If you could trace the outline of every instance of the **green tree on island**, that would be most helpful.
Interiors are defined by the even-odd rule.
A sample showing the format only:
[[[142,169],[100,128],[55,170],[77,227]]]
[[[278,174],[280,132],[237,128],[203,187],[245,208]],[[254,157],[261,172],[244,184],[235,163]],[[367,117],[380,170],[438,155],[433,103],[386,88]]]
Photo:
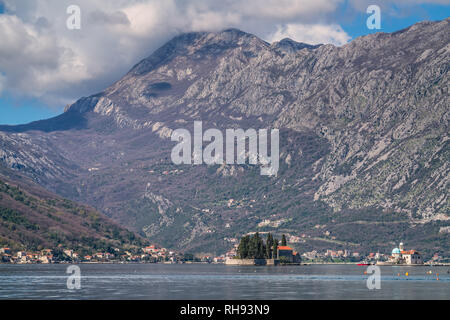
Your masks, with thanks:
[[[284,234],[282,235],[281,246],[287,246],[287,243],[285,235]]]
[[[243,238],[242,236],[240,243],[238,247],[238,256],[240,259],[244,259],[248,258],[249,254],[250,237],[248,236],[244,236]]]
[[[274,240],[273,249],[273,258],[276,259],[278,258],[278,243],[279,243],[278,239],[276,239]]]
[[[264,258],[264,246],[263,241],[260,236],[258,232],[256,232],[253,236],[250,241],[249,252],[249,257],[253,259],[259,259]]]
[[[268,259],[272,259],[272,255],[273,241],[273,237],[270,232],[269,234],[268,232],[266,243],[266,258]]]
[[[259,259],[264,259],[265,257],[266,251],[266,247],[262,239],[258,234],[257,245],[257,253],[256,258]]]
[[[248,258],[253,259],[256,257],[257,253],[257,236],[260,236],[256,234],[252,236],[249,241],[248,252]]]
[[[241,259],[261,259],[265,258],[266,254],[266,247],[263,241],[258,232],[251,237],[249,236],[243,236],[238,247],[238,257]]]
[[[247,235],[242,237],[239,244],[237,251],[237,257],[240,259],[276,259],[279,242],[279,240],[273,237],[273,235],[269,233],[267,236],[266,242],[262,239],[258,232],[251,236]]]

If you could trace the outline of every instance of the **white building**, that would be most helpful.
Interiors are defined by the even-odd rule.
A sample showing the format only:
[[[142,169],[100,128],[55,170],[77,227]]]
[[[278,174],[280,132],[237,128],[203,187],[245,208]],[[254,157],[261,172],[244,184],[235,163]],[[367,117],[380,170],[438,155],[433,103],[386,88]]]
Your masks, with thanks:
[[[394,248],[391,253],[391,257],[389,258],[388,263],[399,264],[406,264],[410,265],[415,264],[423,264],[423,259],[421,255],[418,251],[414,250],[404,250],[404,246],[403,243],[400,243],[398,248]]]
[[[410,264],[408,265],[415,264],[423,264],[423,260],[419,252],[418,252],[414,250],[409,250],[407,251],[402,251],[402,256],[404,259],[406,264]]]

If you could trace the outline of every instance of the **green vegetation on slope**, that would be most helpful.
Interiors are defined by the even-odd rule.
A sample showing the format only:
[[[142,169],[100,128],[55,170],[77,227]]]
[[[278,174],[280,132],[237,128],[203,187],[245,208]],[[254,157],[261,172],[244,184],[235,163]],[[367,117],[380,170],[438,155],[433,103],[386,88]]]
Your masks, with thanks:
[[[143,239],[131,232],[117,225],[93,209],[53,195],[28,182],[29,190],[24,189],[25,184],[18,185],[0,176],[0,246],[6,246],[18,250],[38,250],[44,248],[55,248],[61,246],[84,252],[90,252],[96,250],[107,250],[112,247],[133,249],[144,245]]]

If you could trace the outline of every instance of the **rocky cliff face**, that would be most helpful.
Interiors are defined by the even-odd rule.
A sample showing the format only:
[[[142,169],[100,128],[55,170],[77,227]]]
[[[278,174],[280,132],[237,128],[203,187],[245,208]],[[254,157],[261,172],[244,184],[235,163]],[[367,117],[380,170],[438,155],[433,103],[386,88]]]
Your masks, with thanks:
[[[427,250],[443,248],[439,243],[447,241],[450,208],[449,189],[449,112],[450,18],[439,22],[424,22],[392,34],[379,33],[359,38],[342,47],[328,45],[312,46],[287,39],[271,45],[252,35],[233,29],[217,33],[192,33],[178,36],[132,68],[130,72],[103,92],[80,100],[68,107],[61,117],[17,127],[0,127],[0,158],[5,165],[23,171],[48,188],[65,196],[92,204],[123,224],[169,245],[204,250],[220,251],[230,245],[224,240],[257,229],[305,235],[303,246],[363,246],[359,250],[382,247],[402,237]],[[170,134],[174,128],[191,128],[194,120],[202,120],[205,127],[230,128],[259,128],[276,127],[281,129],[281,167],[277,178],[259,177],[253,166],[174,166],[170,160]],[[278,223],[260,223],[268,220]]]

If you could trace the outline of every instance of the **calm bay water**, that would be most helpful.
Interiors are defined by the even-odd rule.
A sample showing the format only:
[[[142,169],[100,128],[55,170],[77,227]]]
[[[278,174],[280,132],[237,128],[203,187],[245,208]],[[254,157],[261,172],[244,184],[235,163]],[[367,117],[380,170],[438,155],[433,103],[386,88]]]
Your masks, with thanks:
[[[353,265],[329,265],[258,267],[242,267],[218,265],[108,264],[81,264],[81,290],[68,290],[66,284],[69,275],[65,273],[68,265],[0,265],[0,299],[193,299],[370,299],[450,299],[450,267],[381,267],[381,290],[369,290],[366,285],[368,275],[364,275],[365,267]],[[430,269],[434,275],[426,274]],[[440,273],[437,281],[436,273]]]

